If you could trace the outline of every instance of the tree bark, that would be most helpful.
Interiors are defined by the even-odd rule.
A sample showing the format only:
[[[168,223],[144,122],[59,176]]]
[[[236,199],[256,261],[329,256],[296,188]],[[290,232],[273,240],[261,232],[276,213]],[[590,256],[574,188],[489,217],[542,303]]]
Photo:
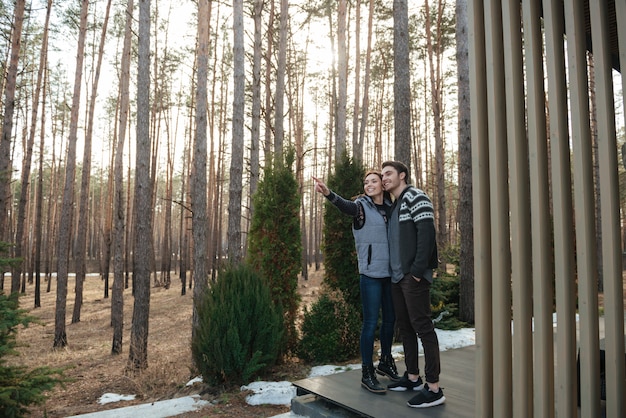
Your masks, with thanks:
[[[228,250],[229,262],[236,266],[243,258],[241,233],[242,201],[242,187],[244,124],[245,84],[245,72],[244,63],[245,57],[243,23],[243,0],[233,0],[233,33],[234,37],[233,48],[233,56],[234,62],[233,75],[234,79],[232,133],[232,141],[229,189]],[[282,112],[277,103],[277,115]],[[281,23],[286,18],[286,14],[283,18],[281,11]],[[281,95],[277,91],[277,101]],[[280,63],[279,65],[279,79],[280,77]],[[281,0],[286,4],[286,0]]]
[[[9,216],[11,212],[11,179],[12,173],[11,150],[13,123],[13,118],[15,107],[15,103],[16,85],[24,16],[25,10],[25,0],[16,0],[14,12],[13,30],[11,36],[11,44],[10,59],[6,76],[3,126],[0,141],[0,241],[10,242]],[[11,293],[19,292],[20,276],[12,277],[11,286]]]
[[[272,152],[273,148],[272,143],[272,134],[273,132],[271,120],[272,108],[273,110],[271,90],[269,87],[271,84],[272,65],[271,58],[273,55],[274,31],[275,9],[275,4],[274,0],[267,0],[269,3],[269,10],[267,28],[267,33],[266,37],[267,41],[266,50],[265,87],[265,114],[264,118],[265,122],[264,147],[264,155],[266,161],[270,161],[272,157]]]
[[[26,147],[26,154],[23,159],[21,178],[21,188],[18,209],[18,213],[15,240],[15,257],[19,259],[23,254],[24,236],[25,222],[31,173],[32,152],[34,144],[37,122],[39,103],[39,99],[41,95],[44,71],[47,61],[48,37],[48,31],[52,4],[52,0],[48,0],[44,28],[42,43],[40,51],[40,58],[33,100],[30,130]],[[12,278],[19,280],[23,270],[23,263],[17,265],[12,274]],[[40,160],[43,160],[43,154],[40,154]],[[39,222],[39,218],[36,217],[35,222]],[[45,115],[45,105],[42,112]]]
[[[123,47],[121,61],[120,88],[120,98],[117,142],[115,150],[114,171],[114,208],[113,212],[114,218],[113,241],[113,282],[111,302],[111,322],[113,330],[111,354],[121,354],[123,345],[123,319],[124,261],[125,204],[123,178],[123,154],[129,110],[130,99],[129,94],[132,30],[134,1],[129,0],[127,4]]]
[[[460,232],[460,245],[459,268],[460,273],[459,306],[459,316],[461,320],[470,323],[474,323],[474,267],[472,185],[471,126],[469,68],[469,33],[467,9],[468,0],[456,0],[456,45],[457,49],[456,56],[458,83],[458,107],[459,111],[458,122],[458,146],[459,164],[458,168],[459,188],[459,202],[457,216]]]
[[[150,156],[151,144],[149,132],[150,117],[149,113],[150,105],[150,0],[139,0],[138,51],[137,106],[137,151],[135,169],[135,198],[136,227],[134,247],[133,268],[134,303],[128,364],[126,369],[136,372],[148,367],[148,355],[147,348],[150,300],[150,280],[152,253],[152,212],[151,208],[152,196],[152,183],[150,165]]]
[[[286,64],[287,44],[288,22],[288,0],[280,0],[280,5],[279,26],[280,24],[279,37],[278,64],[277,71],[275,101],[275,110],[274,143],[275,159],[281,160],[283,155],[284,129],[283,123],[284,117],[284,100],[285,80]]]
[[[76,250],[75,258],[76,264],[76,276],[75,301],[73,310],[72,323],[80,322],[80,314],[82,306],[83,296],[83,285],[86,275],[86,245],[88,221],[88,212],[91,171],[91,156],[94,116],[96,104],[97,93],[105,42],[111,4],[111,0],[108,0],[101,35],[97,61],[88,111],[87,131],[85,136],[80,198]]]
[[[253,81],[252,86],[251,131],[250,164],[250,196],[253,196],[256,192],[260,174],[260,160],[259,156],[261,111],[261,64],[263,52],[262,47],[262,16],[264,5],[264,0],[254,0],[253,18],[254,20],[254,38],[253,67],[252,71]],[[251,204],[251,210],[250,217],[251,219],[253,209]]]
[[[441,50],[441,24],[442,4],[439,0],[437,11],[434,17],[436,20],[435,31],[433,35],[431,20],[434,18],[431,15],[429,1],[424,0],[425,18],[425,24],[427,45],[430,86],[433,120],[433,124],[435,144],[435,174],[436,198],[434,201],[437,213],[437,241],[440,246],[448,246],[447,209],[447,205],[445,189],[445,169],[443,137],[441,119],[442,121],[441,72],[440,60]]]
[[[336,121],[337,131],[336,133],[335,162],[338,162],[346,151],[346,131],[347,115],[346,111],[347,101],[347,73],[348,69],[347,60],[346,24],[347,4],[347,0],[339,0],[338,5],[337,38],[338,48],[338,64],[337,68],[338,74],[338,85],[337,100]]]
[[[359,140],[359,112],[360,100],[361,55],[360,45],[361,23],[361,0],[356,0],[355,7],[355,46],[354,69],[354,90],[352,138],[353,157],[363,163],[363,155],[362,144]]]
[[[404,162],[408,167],[411,173],[410,149],[411,147],[411,121],[410,104],[411,100],[410,81],[409,42],[408,23],[408,9],[407,0],[393,0],[394,32],[393,44],[394,52],[394,140],[395,147],[394,150],[394,159]]]
[[[192,202],[192,229],[194,254],[193,258],[194,296],[193,319],[193,332],[197,327],[199,322],[197,308],[207,287],[208,268],[207,255],[207,197],[206,193],[207,185],[207,85],[210,5],[208,0],[199,0],[198,7],[197,85],[196,102],[196,132],[194,145],[191,202]]]
[[[373,22],[374,8],[375,0],[370,0],[369,4],[368,27],[366,56],[363,92],[363,102],[361,108],[361,119],[359,135],[360,152],[361,158],[363,158],[362,154],[366,131],[368,123],[369,105],[369,92],[371,76],[371,62],[372,44]],[[374,158],[373,166],[378,167],[382,165],[382,160]],[[355,155],[357,155],[355,149]]]
[[[74,189],[78,119],[80,104],[85,39],[86,35],[89,0],[82,0],[81,5],[79,34],[74,85],[66,161],[65,182],[60,219],[57,255],[58,259],[57,276],[57,289],[55,319],[55,334],[53,347],[57,348],[67,346],[67,339],[65,321],[66,315],[69,257],[71,242],[72,221],[74,209]]]

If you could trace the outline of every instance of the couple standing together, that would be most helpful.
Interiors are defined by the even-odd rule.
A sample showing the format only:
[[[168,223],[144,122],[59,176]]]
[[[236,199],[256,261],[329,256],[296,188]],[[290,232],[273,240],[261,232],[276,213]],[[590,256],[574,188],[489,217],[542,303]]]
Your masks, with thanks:
[[[410,185],[408,167],[400,161],[389,161],[382,164],[382,171],[368,171],[364,179],[364,194],[352,201],[345,199],[333,192],[319,179],[313,178],[316,191],[322,194],[342,212],[353,217],[353,230],[358,258],[358,267],[360,275],[360,290],[363,309],[363,322],[360,340],[360,348],[362,359],[362,386],[373,393],[385,394],[386,390],[376,378],[376,373],[386,376],[392,381],[386,388],[393,391],[412,390],[418,392],[408,402],[409,407],[422,408],[443,404],[446,400],[439,385],[440,363],[439,342],[431,319],[430,296],[430,287],[438,259],[435,237],[434,214],[432,202],[423,191]],[[406,370],[403,376],[399,376],[391,351],[396,321],[404,349]],[[379,312],[382,308],[382,321],[380,330],[381,356],[376,369],[373,364],[374,339]],[[420,374],[418,363],[418,337],[424,349],[424,382]],[[392,204],[391,195],[395,198]]]

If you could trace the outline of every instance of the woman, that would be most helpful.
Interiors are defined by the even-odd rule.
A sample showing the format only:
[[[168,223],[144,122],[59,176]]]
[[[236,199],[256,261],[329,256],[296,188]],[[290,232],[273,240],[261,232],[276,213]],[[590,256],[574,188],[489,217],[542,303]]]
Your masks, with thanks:
[[[364,195],[359,196],[353,201],[347,200],[333,192],[320,180],[314,177],[315,191],[322,194],[342,212],[353,217],[353,230],[358,258],[358,267],[360,275],[360,289],[363,313],[363,322],[360,340],[360,348],[362,359],[362,386],[373,393],[384,394],[387,390],[377,381],[376,372],[397,382],[400,378],[391,351],[394,332],[395,317],[391,293],[389,250],[387,231],[388,210],[391,206],[389,194],[383,190],[382,175],[377,171],[368,171],[364,179]],[[380,309],[382,308],[382,321],[380,330],[381,350],[381,357],[376,370],[373,365],[373,354],[375,334]]]

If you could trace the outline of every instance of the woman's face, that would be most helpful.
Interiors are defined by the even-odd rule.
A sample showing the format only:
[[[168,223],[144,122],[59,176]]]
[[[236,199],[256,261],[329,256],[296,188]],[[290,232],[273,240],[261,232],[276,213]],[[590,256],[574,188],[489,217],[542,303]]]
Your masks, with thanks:
[[[365,177],[364,184],[364,190],[365,194],[371,197],[383,194],[383,187],[381,178],[375,173],[372,173]]]

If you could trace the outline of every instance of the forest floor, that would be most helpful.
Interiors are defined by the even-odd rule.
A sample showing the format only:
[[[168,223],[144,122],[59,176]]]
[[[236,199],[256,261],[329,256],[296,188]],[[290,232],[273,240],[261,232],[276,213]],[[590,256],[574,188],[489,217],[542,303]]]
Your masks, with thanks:
[[[18,332],[19,356],[8,360],[31,368],[43,365],[66,368],[65,376],[73,380],[54,389],[43,406],[30,408],[34,417],[58,418],[197,394],[211,403],[197,412],[180,415],[189,418],[212,417],[268,417],[288,412],[291,407],[283,405],[248,405],[245,399],[248,394],[235,387],[220,391],[212,390],[201,384],[186,387],[186,383],[199,374],[194,370],[190,347],[192,307],[192,291],[188,289],[186,296],[181,296],[179,277],[172,277],[172,288],[151,287],[148,353],[148,367],[140,376],[130,376],[124,373],[130,342],[133,302],[129,288],[124,291],[124,322],[123,351],[121,355],[111,355],[112,331],[110,324],[110,298],[104,298],[104,283],[99,276],[88,276],[85,282],[81,322],[71,324],[74,301],[74,279],[70,277],[67,307],[67,324],[66,329],[68,345],[62,349],[53,349],[56,290],[53,282],[51,293],[41,293],[41,308],[31,309],[34,304],[34,285],[27,286],[26,294],[20,298],[20,306],[41,320],[44,326],[33,324]],[[271,370],[265,380],[276,381],[292,381],[305,378],[312,367],[295,359],[288,359]],[[309,272],[308,281],[299,277],[298,290],[302,297],[302,306],[316,300],[323,277],[323,270]],[[136,395],[135,400],[100,405],[98,401],[104,393]]]
[[[178,415],[187,418],[202,418],[269,417],[287,412],[291,407],[283,405],[248,405],[245,398],[248,394],[235,387],[220,391],[211,390],[199,383],[187,388],[186,383],[198,375],[193,366],[190,347],[192,306],[192,291],[188,289],[186,295],[182,297],[178,277],[173,276],[171,289],[151,286],[150,317],[148,347],[148,368],[140,376],[128,376],[124,372],[128,357],[133,301],[129,288],[124,293],[124,319],[123,354],[115,356],[111,355],[112,329],[110,325],[110,298],[104,298],[104,284],[98,276],[88,276],[85,285],[81,321],[75,324],[70,323],[74,305],[74,280],[70,276],[66,328],[68,344],[64,349],[53,349],[56,290],[53,281],[52,292],[41,294],[41,308],[31,309],[34,304],[34,285],[27,286],[26,293],[20,300],[21,307],[40,319],[44,326],[32,324],[18,333],[20,356],[8,358],[11,362],[29,367],[46,366],[67,368],[64,375],[72,380],[63,387],[59,386],[49,393],[49,398],[43,406],[31,408],[33,417],[58,418],[198,394],[210,404],[199,411]],[[272,369],[262,380],[277,381],[295,381],[306,377],[312,366],[296,359],[287,359],[284,363]],[[309,305],[316,300],[320,291],[324,272],[310,270],[308,281],[299,277],[298,290],[302,298],[302,306]],[[97,401],[105,393],[136,395],[136,400],[102,404]],[[626,304],[626,276],[624,282],[624,299]],[[603,307],[603,294],[598,300]]]

